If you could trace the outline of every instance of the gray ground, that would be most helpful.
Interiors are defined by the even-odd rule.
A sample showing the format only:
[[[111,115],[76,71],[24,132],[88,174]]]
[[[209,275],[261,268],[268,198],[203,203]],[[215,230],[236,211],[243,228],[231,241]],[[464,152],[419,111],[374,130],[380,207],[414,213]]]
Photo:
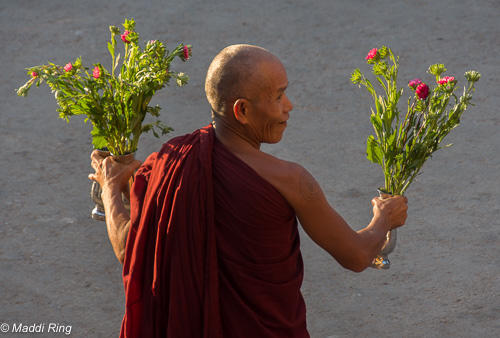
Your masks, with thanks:
[[[171,136],[187,133],[209,122],[209,112],[203,90],[204,73],[215,54],[229,43],[250,43],[266,47],[282,59],[290,76],[289,96],[295,104],[283,142],[264,149],[283,159],[295,161],[308,168],[322,185],[331,203],[356,230],[368,223],[371,217],[370,199],[382,181],[381,171],[365,159],[365,140],[370,131],[368,94],[349,83],[351,69],[362,66],[367,50],[385,43],[401,56],[401,84],[414,77],[432,78],[424,74],[429,64],[443,61],[462,83],[464,70],[476,69],[484,75],[477,85],[476,105],[467,111],[460,126],[447,139],[456,145],[435,155],[408,193],[410,207],[407,225],[399,231],[398,247],[392,255],[393,267],[388,271],[368,270],[360,274],[344,270],[302,232],[302,248],[306,269],[302,291],[307,303],[309,331],[312,337],[488,337],[500,336],[499,227],[500,212],[499,107],[500,2],[496,0],[394,1],[321,0],[315,1],[148,1],[143,4],[130,1],[0,1],[1,57],[2,69],[0,127],[1,164],[0,181],[0,323],[57,323],[72,326],[72,337],[110,337],[118,335],[124,303],[120,266],[114,257],[103,224],[90,219],[89,180],[90,128],[77,117],[68,124],[57,118],[56,103],[46,87],[32,90],[28,98],[18,98],[13,90],[25,81],[24,67],[52,61],[62,65],[81,54],[85,63],[110,61],[106,46],[109,24],[119,25],[126,16],[135,18],[143,40],[155,39],[189,42],[194,46],[192,61],[174,66],[192,76],[187,88],[168,87],[154,99],[163,107],[163,120],[175,128]],[[137,157],[142,160],[165,141],[147,135],[142,139]]]

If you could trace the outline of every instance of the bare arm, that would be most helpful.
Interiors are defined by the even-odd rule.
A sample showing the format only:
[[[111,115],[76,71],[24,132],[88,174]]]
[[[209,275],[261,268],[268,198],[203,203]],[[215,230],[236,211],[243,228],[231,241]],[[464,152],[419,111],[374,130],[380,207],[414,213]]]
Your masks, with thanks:
[[[117,259],[123,264],[124,259],[126,242],[130,225],[130,216],[129,212],[125,207],[122,198],[122,193],[128,193],[128,181],[136,169],[140,166],[141,162],[135,161],[129,164],[118,163],[110,157],[104,158],[100,152],[94,151],[91,156],[92,162],[92,167],[96,170],[96,174],[90,174],[89,179],[97,181],[102,186],[102,193],[101,197],[103,202],[106,216],[106,222],[109,239]]]
[[[124,260],[126,242],[130,225],[130,215],[124,205],[122,198],[122,191],[111,185],[104,185],[102,188],[102,199],[104,206],[106,217],[106,222],[109,239],[115,254],[120,263],[123,264]]]
[[[294,208],[299,220],[307,234],[321,247],[331,254],[342,266],[353,271],[360,272],[370,265],[373,259],[379,252],[384,242],[387,231],[402,225],[406,221],[407,202],[406,198],[401,196],[383,200],[375,197],[372,201],[374,215],[370,223],[363,229],[355,232],[346,222],[328,203],[320,186],[311,174],[299,165],[293,165],[291,170],[294,189],[287,192],[290,202]]]

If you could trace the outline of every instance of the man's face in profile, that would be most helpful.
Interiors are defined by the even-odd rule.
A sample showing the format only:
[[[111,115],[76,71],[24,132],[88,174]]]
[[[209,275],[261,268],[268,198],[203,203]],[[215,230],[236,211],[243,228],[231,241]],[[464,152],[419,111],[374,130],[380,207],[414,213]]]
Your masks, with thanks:
[[[254,135],[263,143],[276,143],[280,141],[286,128],[289,114],[293,107],[285,92],[288,85],[288,80],[286,71],[280,61],[265,61],[259,65],[260,79],[263,79],[256,86],[254,98],[249,100],[251,111],[249,115],[249,127]]]

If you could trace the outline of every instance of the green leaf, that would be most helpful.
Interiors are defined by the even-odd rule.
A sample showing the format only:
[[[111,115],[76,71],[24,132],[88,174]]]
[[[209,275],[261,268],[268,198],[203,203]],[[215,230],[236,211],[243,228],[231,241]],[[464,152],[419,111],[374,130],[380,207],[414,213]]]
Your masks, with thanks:
[[[101,131],[95,124],[94,127],[92,131],[91,130],[92,139],[92,143],[96,149],[101,149],[108,146],[108,143],[104,135],[102,135]]]
[[[384,115],[385,109],[384,101],[383,100],[382,96],[379,96],[377,100],[375,100],[377,114],[380,115]]]
[[[372,124],[376,130],[379,134],[379,135],[382,134],[383,129],[382,128],[382,122],[381,118],[377,115],[376,114],[372,114],[370,117]]]
[[[108,142],[106,140],[103,136],[93,136],[92,141],[92,143],[95,149],[102,149],[108,146]]]
[[[142,134],[143,133],[146,133],[150,131],[153,127],[153,125],[151,124],[146,124],[148,125],[143,125],[141,129]]]
[[[385,76],[387,70],[387,66],[386,62],[382,61],[381,61],[373,65],[373,72],[376,76],[377,75]]]
[[[381,166],[383,165],[383,154],[379,144],[378,144],[373,135],[370,135],[367,140],[367,150],[366,148],[367,156],[368,160]]]
[[[115,64],[113,70],[113,72],[116,68],[119,62],[121,54],[120,56],[120,54],[119,52],[115,60]]]
[[[113,56],[114,58],[114,47],[112,43],[110,42],[107,43],[108,47],[108,50],[112,58]]]

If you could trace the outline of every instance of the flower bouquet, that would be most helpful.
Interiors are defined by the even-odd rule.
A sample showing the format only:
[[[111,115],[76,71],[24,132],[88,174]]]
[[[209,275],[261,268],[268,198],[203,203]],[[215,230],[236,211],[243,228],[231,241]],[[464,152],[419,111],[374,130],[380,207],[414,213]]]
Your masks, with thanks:
[[[143,49],[139,46],[139,35],[135,30],[135,20],[125,18],[123,34],[117,26],[110,26],[111,38],[107,45],[112,60],[109,72],[101,63],[94,63],[91,69],[82,65],[81,57],[62,66],[53,63],[27,68],[27,73],[30,79],[16,91],[19,96],[26,96],[32,85],[46,82],[51,89],[59,106],[59,117],[69,122],[69,118],[74,115],[86,115],[85,123],[90,120],[93,126],[91,133],[94,148],[109,151],[112,156],[132,154],[137,150],[138,141],[142,133],[150,131],[157,137],[169,132],[173,129],[159,120],[147,124],[143,123],[147,114],[159,118],[160,106],[148,106],[155,92],[169,84],[170,79],[175,79],[178,86],[186,84],[189,76],[181,72],[175,73],[170,66],[172,61],[177,57],[184,61],[188,60],[191,55],[191,45],[180,44],[170,53],[161,41],[149,40]],[[123,42],[123,58],[117,51],[117,37]]]
[[[417,78],[409,81],[408,86],[411,91],[406,111],[403,116],[398,108],[398,102],[403,94],[403,88],[398,88],[397,81],[399,62],[399,57],[395,57],[391,49],[384,46],[379,49],[375,48],[371,50],[365,58],[371,67],[376,80],[379,84],[383,95],[379,95],[370,81],[363,75],[359,69],[355,69],[351,76],[351,81],[359,86],[364,86],[371,95],[375,106],[375,110],[371,109],[371,121],[375,135],[370,135],[367,140],[367,159],[381,166],[384,174],[385,186],[379,190],[384,194],[402,195],[420,172],[426,160],[431,157],[434,152],[442,148],[441,143],[451,130],[459,125],[461,116],[471,102],[474,85],[480,78],[480,74],[475,71],[466,71],[465,76],[467,83],[460,98],[456,95],[457,81],[454,76],[442,76],[446,69],[443,64],[434,64],[429,67],[428,72],[435,77],[435,83],[430,85]],[[391,265],[386,255],[395,247],[396,231],[388,232],[386,243],[380,256],[374,260],[373,267],[380,268],[387,268]]]

